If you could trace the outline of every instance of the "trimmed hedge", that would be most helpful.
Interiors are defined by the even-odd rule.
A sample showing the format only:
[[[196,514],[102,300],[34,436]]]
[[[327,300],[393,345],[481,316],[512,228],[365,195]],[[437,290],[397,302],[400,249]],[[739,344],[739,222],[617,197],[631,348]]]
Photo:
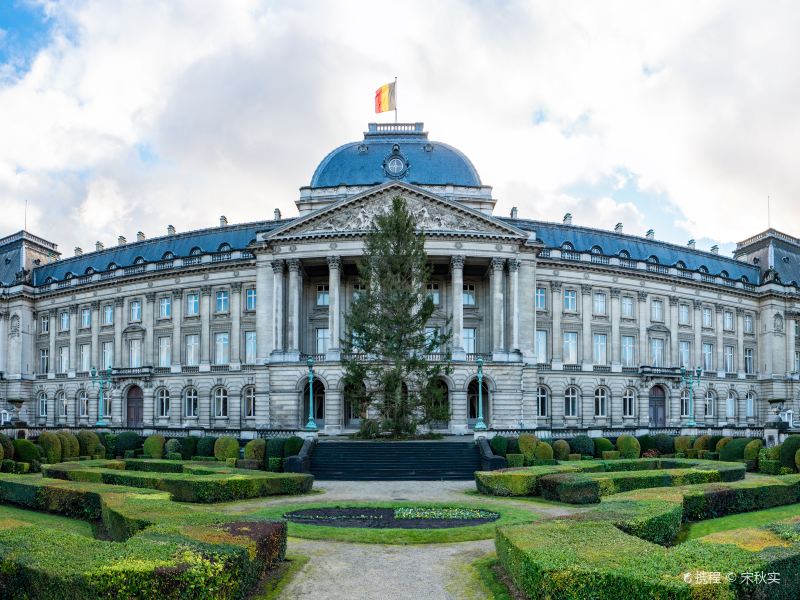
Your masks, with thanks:
[[[6,435],[0,432],[0,446],[2,447],[4,459],[14,459],[14,448],[12,439]]]
[[[196,436],[187,436],[181,440],[181,453],[183,460],[190,460],[193,456],[197,455],[197,446],[200,438]]]
[[[81,456],[93,456],[97,453],[97,449],[101,444],[99,436],[94,431],[81,430],[76,435],[79,445],[79,451]]]
[[[570,449],[572,454],[576,454],[594,456],[594,441],[589,437],[585,435],[579,435],[569,440]]]
[[[797,452],[800,448],[800,435],[789,435],[780,446],[779,459],[782,466],[796,471],[797,469],[794,459]]]
[[[267,441],[266,450],[266,454],[267,458],[275,457],[279,458],[283,458],[284,447],[286,443],[286,438],[269,438]]]
[[[58,435],[50,432],[42,432],[37,441],[43,451],[43,459],[45,463],[54,464],[61,462],[62,452],[61,440]]]
[[[508,438],[504,436],[500,435],[496,435],[489,440],[489,444],[492,451],[495,455],[501,456],[505,457],[507,453],[508,442]]]
[[[264,465],[266,453],[266,442],[262,439],[255,439],[248,441],[244,448],[244,460],[254,460],[258,461],[260,465]]]
[[[656,434],[653,438],[653,442],[656,450],[658,450],[660,454],[671,454],[675,452],[675,446],[674,439],[667,434]]]
[[[648,434],[636,437],[640,444],[641,453],[650,450],[656,449],[655,441],[653,436]]]
[[[30,463],[33,461],[39,461],[43,458],[38,447],[29,440],[25,439],[17,439],[12,442],[14,449],[14,454],[17,459],[21,461]]]
[[[520,451],[524,456],[526,465],[531,465],[535,458],[535,449],[538,442],[538,438],[531,434],[524,433],[519,436],[518,440]]]
[[[214,451],[217,438],[212,436],[205,436],[198,439],[196,447],[196,455],[199,456],[209,457],[214,456]]]
[[[618,451],[603,451],[602,454],[601,458],[604,460],[610,460],[619,459],[620,457],[620,452]]]
[[[63,430],[57,433],[62,441],[62,458],[76,458],[81,455],[79,440],[77,438],[74,434],[67,430]]]
[[[557,460],[567,460],[570,453],[570,447],[568,443],[564,440],[559,439],[554,442],[552,448],[553,446],[554,455]]]
[[[675,453],[681,452],[685,452],[691,448],[692,448],[692,438],[688,436],[677,436],[674,440]]]
[[[116,436],[114,450],[116,456],[124,455],[126,451],[134,451],[142,446],[143,441],[141,437],[134,432],[123,432]]]
[[[166,443],[166,439],[161,435],[151,435],[146,438],[143,444],[143,455],[145,458],[160,459],[164,456],[164,447]]]
[[[520,454],[507,454],[506,456],[508,467],[511,468],[521,467],[524,466],[524,455]]]
[[[630,435],[623,434],[617,438],[617,448],[622,458],[629,459],[635,459],[639,458],[641,451],[641,447],[639,441],[634,437]]]
[[[287,457],[294,456],[298,454],[302,448],[305,440],[298,436],[290,436],[286,441],[283,447],[283,457]]]
[[[603,452],[610,451],[614,451],[614,445],[609,439],[602,437],[594,438],[594,455],[596,458],[600,458]]]
[[[218,460],[223,461],[230,458],[237,459],[240,457],[240,446],[237,439],[229,436],[225,436],[216,440],[214,447],[214,455]]]
[[[543,441],[539,441],[536,446],[534,452],[534,462],[541,464],[540,460],[541,461],[552,461],[554,458],[554,454],[552,446],[548,443]]]
[[[715,447],[715,449],[717,453],[721,453],[721,452],[725,445],[726,445],[731,441],[734,439],[731,437],[726,436],[719,439]]]
[[[752,441],[751,438],[734,438],[723,446],[722,450],[720,452],[720,461],[732,461],[742,459],[744,458],[744,452],[745,448],[750,441]]]
[[[759,439],[752,440],[745,446],[743,454],[743,458],[747,460],[757,460],[760,451],[763,447],[763,442]]]
[[[573,504],[581,504],[596,503],[600,501],[600,492],[598,482],[587,474],[579,473],[563,473],[543,476],[539,479],[538,483],[541,495],[544,499]]]

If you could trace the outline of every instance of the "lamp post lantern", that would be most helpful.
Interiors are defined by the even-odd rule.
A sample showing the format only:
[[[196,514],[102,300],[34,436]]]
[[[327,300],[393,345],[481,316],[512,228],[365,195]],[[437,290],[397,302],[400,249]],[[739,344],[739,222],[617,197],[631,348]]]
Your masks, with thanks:
[[[699,381],[702,374],[702,368],[698,367],[692,370],[688,370],[684,367],[681,367],[681,379],[683,386],[688,383],[689,389],[689,420],[687,425],[692,427],[696,426],[694,410],[694,397],[693,388],[695,381]]]
[[[478,389],[478,413],[477,420],[474,427],[476,431],[485,431],[487,428],[483,418],[483,409],[482,405],[483,396],[482,392],[483,372],[483,360],[480,356],[477,360],[477,365],[478,369],[477,373]]]
[[[106,388],[111,388],[111,369],[100,371],[94,366],[90,370],[91,378],[94,386],[99,387],[98,404],[98,419],[96,423],[96,426],[106,427],[108,424],[105,419],[104,411],[105,405],[104,397]]]
[[[308,371],[309,399],[309,418],[305,427],[307,430],[314,431],[319,430],[314,420],[314,413],[313,388],[314,378],[313,367],[314,363],[313,359],[310,355],[307,360]]]

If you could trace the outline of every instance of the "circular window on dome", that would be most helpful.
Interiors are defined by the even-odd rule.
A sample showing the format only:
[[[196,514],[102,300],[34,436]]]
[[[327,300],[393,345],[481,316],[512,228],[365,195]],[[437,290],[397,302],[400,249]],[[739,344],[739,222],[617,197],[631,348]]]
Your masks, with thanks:
[[[383,164],[384,170],[387,176],[394,178],[400,178],[408,171],[408,163],[403,155],[400,154],[399,147],[395,145],[391,154],[386,157]]]

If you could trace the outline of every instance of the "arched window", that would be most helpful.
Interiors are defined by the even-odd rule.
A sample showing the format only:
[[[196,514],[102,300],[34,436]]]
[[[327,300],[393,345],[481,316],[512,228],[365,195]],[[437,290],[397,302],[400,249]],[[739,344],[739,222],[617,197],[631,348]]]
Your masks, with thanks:
[[[68,410],[66,394],[63,392],[58,392],[56,395],[56,404],[58,412],[58,416],[60,417],[67,418]]]
[[[197,256],[202,254],[202,249],[198,247],[195,247],[191,249],[190,254],[192,256]]]
[[[729,275],[727,271],[723,270],[724,271],[721,271],[720,275],[722,278],[729,279]]]
[[[228,392],[226,388],[222,387],[219,387],[214,390],[214,416],[217,418],[228,418]]]
[[[623,395],[623,417],[633,417],[635,413],[635,398],[636,400],[635,392],[631,389],[626,389]]]
[[[158,390],[157,397],[157,413],[158,417],[166,418],[170,416],[170,396],[169,392],[166,388],[162,388]]]
[[[578,405],[578,390],[574,387],[568,387],[564,394],[564,414],[568,417],[577,417]]]
[[[568,251],[574,250],[574,246],[569,242],[564,242],[561,246],[562,249],[565,250],[570,250]]]
[[[747,393],[746,400],[746,415],[749,419],[755,417],[755,408],[756,398],[755,393],[751,391]]]
[[[71,272],[67,272],[64,277],[64,280],[69,280],[73,278],[73,273]]]
[[[134,260],[134,264],[136,265],[145,264],[146,262],[146,261],[143,257],[139,256]]]
[[[705,395],[705,417],[713,417],[715,414],[715,405],[716,397],[712,391],[707,391]]]
[[[702,265],[698,268],[699,273],[707,274],[708,272],[708,268]]]
[[[621,258],[628,259],[630,258],[630,254],[628,251],[624,250],[620,250],[618,254],[619,257]]]
[[[601,246],[595,245],[590,249],[590,253],[593,254],[599,255],[603,253]]]
[[[690,416],[690,397],[689,390],[685,389],[681,391],[680,402],[681,400],[680,408],[682,417],[686,417]]]
[[[107,266],[107,271],[113,271],[117,269],[118,267],[116,263],[112,262]]]
[[[196,389],[192,387],[185,389],[184,396],[185,417],[198,417],[199,411],[198,393]]]
[[[594,413],[596,417],[605,417],[607,413],[607,403],[608,391],[604,388],[597,388],[594,394]]]
[[[78,412],[80,417],[84,418],[88,417],[89,411],[89,406],[88,395],[85,390],[79,390],[76,397],[78,408]]]
[[[245,416],[251,418],[256,416],[255,395],[255,389],[252,385],[244,389],[245,390],[243,395],[245,404]]]
[[[174,254],[170,251],[166,251],[162,257],[162,260],[171,260],[174,258]]]
[[[231,248],[230,244],[226,243],[224,243],[219,246],[218,252],[230,252]]]
[[[537,388],[537,401],[538,415],[541,417],[547,417],[549,414],[549,398],[548,389],[542,385]]]
[[[86,276],[87,275],[91,275],[94,273],[94,269],[92,267],[88,267],[85,271]]]
[[[726,399],[726,416],[729,420],[735,418],[736,408],[736,397],[734,392],[730,391]]]
[[[746,275],[742,275],[744,276],[741,276],[740,281],[746,284],[749,283],[749,280],[747,276]]]
[[[684,262],[682,261],[678,261],[675,266],[676,266],[676,268],[685,270],[686,268],[686,266]]]
[[[43,417],[47,417],[47,397],[45,393],[43,393],[38,396],[38,416]]]
[[[659,262],[659,258],[654,255],[652,255],[647,258],[646,262],[653,264],[658,264]]]

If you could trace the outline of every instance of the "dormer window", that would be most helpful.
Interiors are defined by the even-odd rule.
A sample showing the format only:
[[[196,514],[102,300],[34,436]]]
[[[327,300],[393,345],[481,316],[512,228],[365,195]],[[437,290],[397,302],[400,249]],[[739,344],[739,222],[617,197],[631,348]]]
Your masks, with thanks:
[[[646,261],[647,262],[651,264],[658,264],[659,262],[658,258],[654,255],[652,255],[648,257]]]
[[[723,270],[720,274],[721,277],[727,279],[729,279],[729,275],[728,272]]]
[[[202,249],[198,247],[193,247],[190,252],[190,256],[198,256],[202,254]]]
[[[107,271],[113,271],[117,269],[119,267],[114,263],[113,262],[109,264],[107,268]]]
[[[162,260],[171,260],[174,258],[174,254],[172,252],[168,251],[162,256]]]
[[[134,265],[138,265],[145,264],[145,262],[146,262],[144,258],[140,256],[141,257],[137,257],[134,261]]]
[[[621,250],[619,253],[619,257],[624,259],[628,259],[631,257],[630,256],[629,252],[625,250]]]
[[[708,271],[707,267],[703,266],[700,266],[698,270],[700,273],[707,274],[708,272]]]
[[[590,252],[591,254],[600,255],[603,253],[602,248],[596,245],[591,248]]]
[[[231,247],[228,243],[225,243],[221,244],[218,250],[218,252],[229,252],[231,251]]]
[[[573,245],[569,242],[564,242],[561,247],[564,250],[572,251],[574,249]]]
[[[681,269],[686,270],[686,266],[684,262],[682,261],[678,261],[675,266],[679,269]]]

